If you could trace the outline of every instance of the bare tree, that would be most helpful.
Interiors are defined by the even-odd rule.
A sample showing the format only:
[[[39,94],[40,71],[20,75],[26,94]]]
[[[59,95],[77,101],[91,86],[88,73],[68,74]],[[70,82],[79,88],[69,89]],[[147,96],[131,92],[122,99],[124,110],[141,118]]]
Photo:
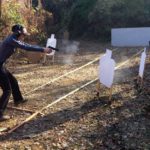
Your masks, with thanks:
[[[27,0],[27,6],[28,8],[32,8],[32,0]]]

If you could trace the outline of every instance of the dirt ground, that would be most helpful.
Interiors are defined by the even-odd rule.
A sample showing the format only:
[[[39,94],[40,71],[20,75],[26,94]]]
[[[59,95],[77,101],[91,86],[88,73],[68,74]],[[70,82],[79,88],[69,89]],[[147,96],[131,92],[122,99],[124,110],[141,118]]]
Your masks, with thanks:
[[[109,94],[109,90],[101,85],[100,90],[100,96],[96,96],[96,89],[97,81],[89,85],[75,93],[65,98],[51,107],[43,110],[43,112],[10,134],[4,134],[0,135],[0,150],[81,150],[150,150],[150,53],[148,49],[145,70],[143,87],[141,89],[137,83],[138,68],[139,70],[140,55],[138,55],[120,68],[115,71],[115,74],[111,101],[108,100]],[[23,95],[29,100],[29,102],[18,107],[21,109],[27,109],[24,111],[9,108],[14,106],[13,105],[12,97],[8,105],[9,107],[5,113],[11,115],[11,119],[8,121],[0,123],[0,129],[5,128],[9,129],[20,123],[35,112],[41,109],[61,97],[85,84],[90,81],[98,77],[98,61],[52,83],[48,82],[87,63],[104,54],[107,47],[113,50],[113,57],[116,62],[116,66],[132,57],[135,54],[144,47],[128,48],[112,47],[108,44],[103,44],[91,42],[80,42],[79,51],[73,54],[68,54],[63,51],[56,53],[55,61],[54,65],[50,62],[44,65],[41,63],[35,64],[31,63],[29,64],[21,59],[17,60],[15,67],[8,63],[8,68],[12,71],[18,80]]]

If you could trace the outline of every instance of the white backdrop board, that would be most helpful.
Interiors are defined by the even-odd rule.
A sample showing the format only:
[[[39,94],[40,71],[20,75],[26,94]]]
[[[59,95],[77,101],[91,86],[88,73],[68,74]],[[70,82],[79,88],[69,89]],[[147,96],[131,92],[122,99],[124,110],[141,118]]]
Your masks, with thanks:
[[[149,45],[150,37],[150,27],[143,27],[139,28],[116,28],[111,30],[111,42],[112,46],[123,46],[121,47],[126,46],[147,46]]]

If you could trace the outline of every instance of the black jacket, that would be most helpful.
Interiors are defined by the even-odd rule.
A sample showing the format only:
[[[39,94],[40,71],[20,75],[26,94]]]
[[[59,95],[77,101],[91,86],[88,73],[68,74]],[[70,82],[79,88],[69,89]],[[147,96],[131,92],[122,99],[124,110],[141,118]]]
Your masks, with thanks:
[[[1,43],[0,50],[0,61],[1,65],[3,63],[15,52],[16,48],[24,49],[25,50],[30,51],[34,51],[43,52],[44,50],[45,49],[36,45],[31,45],[18,40],[17,36],[14,34],[13,34],[9,36]]]

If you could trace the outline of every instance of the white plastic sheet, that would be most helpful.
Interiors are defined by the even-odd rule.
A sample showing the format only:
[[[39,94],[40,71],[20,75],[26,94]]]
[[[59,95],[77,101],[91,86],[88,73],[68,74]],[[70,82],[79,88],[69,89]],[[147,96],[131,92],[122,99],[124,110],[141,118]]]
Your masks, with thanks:
[[[106,87],[111,88],[111,87],[113,83],[114,75],[115,65],[115,61],[111,58],[112,54],[112,51],[107,49],[105,55],[102,56],[99,62],[99,77],[100,83],[101,83],[106,86]]]
[[[146,48],[144,48],[144,52],[141,54],[141,58],[139,70],[139,75],[142,79],[143,77],[145,67],[146,55]]]

